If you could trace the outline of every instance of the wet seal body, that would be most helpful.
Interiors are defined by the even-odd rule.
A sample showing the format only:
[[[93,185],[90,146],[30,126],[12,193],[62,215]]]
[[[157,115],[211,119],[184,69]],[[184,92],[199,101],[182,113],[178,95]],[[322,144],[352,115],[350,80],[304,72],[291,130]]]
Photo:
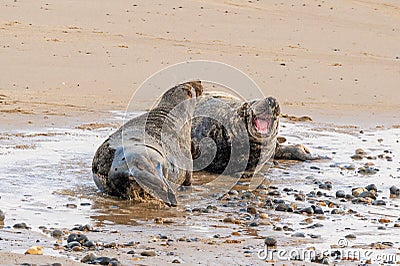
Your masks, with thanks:
[[[276,146],[279,121],[280,109],[279,105],[276,99],[272,97],[248,102],[244,102],[237,98],[227,94],[223,94],[207,93],[197,99],[191,133],[192,145],[193,169],[206,171],[219,174],[230,174],[247,171],[254,171],[259,165],[260,167],[273,156]]]
[[[195,107],[195,98],[202,94],[203,88],[199,80],[178,85],[170,89],[162,95],[161,99],[156,107],[148,112],[130,120],[109,137],[96,151],[92,164],[93,178],[98,188],[107,194],[125,199],[130,199],[142,201],[160,200],[168,205],[177,206],[175,190],[179,185],[189,185],[191,181],[191,160],[186,160],[184,169],[178,166],[184,157],[191,158],[190,143],[191,118]]]
[[[307,161],[305,160],[328,159],[327,157],[316,156],[312,155],[306,147],[301,144],[285,145],[281,145],[285,141],[283,137],[277,140],[280,110],[279,104],[275,98],[271,97],[245,102],[229,94],[219,94],[210,92],[202,95],[197,101],[191,130],[193,164],[194,170],[204,170],[213,173],[222,174],[220,173],[231,174],[246,171],[246,174],[250,174],[262,167],[273,155],[275,159]],[[236,148],[236,152],[233,156],[231,151]],[[223,118],[218,121],[212,117],[217,118]],[[248,152],[245,147],[248,142]]]

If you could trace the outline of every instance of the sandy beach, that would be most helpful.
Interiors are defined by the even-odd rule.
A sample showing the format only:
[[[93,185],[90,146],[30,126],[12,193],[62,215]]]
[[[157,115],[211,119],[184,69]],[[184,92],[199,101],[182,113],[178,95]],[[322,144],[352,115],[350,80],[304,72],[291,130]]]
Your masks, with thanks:
[[[38,124],[49,125],[42,117],[62,116],[67,118],[79,114],[94,113],[95,118],[100,111],[124,110],[133,92],[147,77],[169,65],[188,60],[215,60],[237,67],[256,81],[266,95],[273,95],[279,99],[284,112],[300,115],[307,114],[320,121],[334,121],[352,124],[396,124],[398,120],[400,96],[398,92],[400,53],[398,44],[400,40],[400,10],[397,1],[336,1],[332,3],[292,1],[271,1],[267,2],[251,1],[168,1],[168,3],[88,1],[83,3],[76,1],[4,1],[1,10],[1,79],[0,84],[2,99],[1,114],[6,120],[17,115],[19,123],[33,122],[26,127],[33,127]],[[30,115],[37,115],[37,119],[31,119]]]
[[[317,167],[327,170],[327,182],[336,179],[329,169],[331,164],[352,164],[350,157],[362,144],[360,130],[388,130],[369,132],[374,139],[369,153],[376,155],[390,149],[392,161],[376,163],[388,184],[372,179],[353,181],[362,186],[377,182],[382,186],[384,197],[388,197],[389,185],[400,185],[398,180],[387,176],[398,176],[398,130],[400,122],[400,3],[394,0],[282,1],[197,0],[181,1],[103,1],[8,0],[0,2],[0,156],[6,174],[2,175],[10,191],[15,190],[13,166],[33,177],[60,172],[63,179],[69,174],[79,178],[70,184],[60,182],[62,191],[49,189],[48,196],[33,200],[41,191],[39,184],[33,192],[16,186],[19,203],[14,206],[7,193],[0,194],[0,209],[7,213],[4,227],[0,231],[0,265],[18,265],[23,263],[79,265],[80,254],[66,251],[60,255],[55,251],[39,256],[26,256],[21,254],[39,238],[49,251],[56,241],[49,236],[50,232],[37,228],[45,223],[48,228],[71,229],[75,223],[91,223],[101,231],[98,235],[89,231],[89,237],[105,243],[115,241],[121,248],[106,249],[105,255],[119,258],[123,265],[138,264],[163,264],[166,257],[170,263],[176,257],[183,262],[194,265],[202,258],[199,249],[211,254],[202,264],[227,263],[234,261],[237,265],[262,263],[247,253],[242,257],[242,246],[234,246],[227,255],[221,251],[227,249],[224,236],[240,229],[240,225],[219,223],[227,212],[215,214],[213,218],[201,217],[187,222],[184,208],[174,212],[176,225],[190,224],[199,230],[190,235],[169,233],[179,227],[162,226],[158,233],[151,215],[142,221],[137,216],[142,232],[132,239],[128,217],[137,210],[118,202],[100,203],[91,179],[90,166],[92,155],[102,140],[122,123],[121,117],[135,91],[149,76],[166,67],[189,60],[211,60],[225,63],[241,70],[257,83],[265,95],[273,95],[279,100],[283,114],[299,116],[306,115],[313,119],[313,124],[304,126],[310,135],[286,121],[282,133],[292,142],[304,142],[315,151],[332,157],[332,152],[349,149],[332,163],[325,162]],[[377,210],[380,218],[393,214],[390,220],[389,241],[400,235],[398,231],[390,231],[398,221],[399,202],[396,198],[387,208]],[[154,257],[134,259],[122,245],[132,240],[140,242],[133,247],[138,250],[161,249]],[[305,179],[310,164],[284,165],[270,174],[285,177],[283,167]],[[164,234],[175,240],[179,256],[168,255],[169,250],[158,234]],[[11,226],[25,219],[34,229],[27,235],[18,234]],[[34,216],[39,207],[45,209],[53,199],[55,203],[45,211],[54,218],[23,217],[24,210]],[[264,232],[243,241],[255,250],[268,233]],[[65,209],[71,215],[70,219],[58,220],[64,209],[58,208],[70,201],[78,206],[77,210]],[[30,160],[44,157],[31,169],[18,164],[19,154]],[[205,239],[211,235],[223,235],[222,242],[213,247]],[[115,205],[122,220],[108,217],[105,213]],[[225,228],[206,233],[195,226],[205,223],[211,228]],[[137,106],[137,110],[145,110],[156,98]],[[89,210],[78,204],[89,200],[93,208]],[[49,168],[49,157],[62,159]],[[290,185],[289,181],[273,179],[281,186]],[[378,219],[366,210],[361,209],[368,219]],[[285,240],[285,245],[292,246],[302,241]],[[272,225],[279,215],[272,214],[268,221]],[[331,137],[326,144],[318,142],[327,135]],[[296,179],[299,191],[303,191],[303,182]],[[340,180],[338,187],[348,189],[345,182]],[[376,141],[381,135],[385,137],[381,146]],[[118,237],[110,236],[109,231],[117,230]],[[24,208],[32,200],[38,204]],[[399,245],[397,241],[392,248],[398,252]],[[377,232],[368,227],[367,235]],[[155,213],[167,218],[172,213],[165,214]],[[193,244],[198,236],[200,245]],[[65,149],[56,143],[67,144]],[[182,243],[175,239],[185,237]]]

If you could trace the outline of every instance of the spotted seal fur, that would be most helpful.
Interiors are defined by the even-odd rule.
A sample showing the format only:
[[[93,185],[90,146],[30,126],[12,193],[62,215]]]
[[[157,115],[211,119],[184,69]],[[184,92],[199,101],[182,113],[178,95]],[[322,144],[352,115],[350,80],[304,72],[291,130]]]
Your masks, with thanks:
[[[279,101],[272,97],[245,102],[229,94],[209,92],[204,94],[197,100],[191,131],[193,164],[194,170],[204,170],[208,172],[220,174],[231,174],[246,171],[248,175],[262,167],[273,155],[275,159],[296,160],[302,161],[319,159],[323,157],[312,155],[306,147],[301,144],[283,145],[277,139],[280,111]],[[236,149],[235,154],[231,152]]]
[[[168,205],[177,206],[175,193],[176,186],[190,184],[192,175],[190,164],[185,169],[180,168],[176,151],[180,152],[183,157],[191,158],[190,148],[191,144],[190,140],[191,120],[195,106],[195,98],[202,94],[203,88],[199,80],[178,85],[164,93],[156,107],[145,113],[130,120],[109,137],[96,151],[92,164],[92,170],[95,183],[99,189],[110,195],[125,199],[132,199],[141,201],[160,200]],[[178,135],[175,128],[179,128]]]
[[[276,146],[279,121],[280,109],[278,102],[275,98],[269,97],[259,100],[244,102],[239,99],[228,94],[207,93],[197,99],[191,131],[193,164],[195,170],[203,170],[214,173],[221,174],[229,174],[246,171],[254,170],[257,165],[261,166],[272,157]]]

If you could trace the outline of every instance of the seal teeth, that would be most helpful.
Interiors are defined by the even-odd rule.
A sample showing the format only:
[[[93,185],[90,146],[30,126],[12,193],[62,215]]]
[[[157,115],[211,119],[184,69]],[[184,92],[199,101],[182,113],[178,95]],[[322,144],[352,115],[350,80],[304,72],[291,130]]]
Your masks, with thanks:
[[[271,125],[271,118],[267,117],[255,117],[254,120],[254,124],[258,132],[262,134],[266,134],[270,131]]]

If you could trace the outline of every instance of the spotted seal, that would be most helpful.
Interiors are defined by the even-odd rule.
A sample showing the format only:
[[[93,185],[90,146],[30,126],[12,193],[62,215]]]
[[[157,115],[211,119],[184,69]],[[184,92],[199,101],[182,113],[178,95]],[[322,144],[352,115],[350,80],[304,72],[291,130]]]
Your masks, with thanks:
[[[239,99],[228,94],[219,94],[207,93],[197,99],[191,131],[193,166],[195,170],[203,170],[214,173],[221,174],[221,173],[228,174],[252,170],[258,165],[262,165],[273,156],[276,147],[280,110],[278,102],[275,98],[271,97],[259,100],[244,102]]]
[[[142,201],[160,200],[168,205],[176,206],[177,202],[175,194],[176,187],[180,185],[189,185],[191,181],[191,164],[184,169],[179,166],[177,151],[183,156],[191,159],[190,149],[191,145],[190,139],[191,121],[195,106],[195,98],[202,94],[203,88],[200,81],[192,81],[175,86],[164,93],[156,107],[145,113],[130,120],[105,140],[96,152],[92,164],[93,179],[98,188],[107,194],[125,199],[130,199]]]
[[[301,144],[289,145],[282,145],[277,139],[280,111],[279,101],[272,97],[245,102],[229,94],[208,92],[203,94],[197,101],[191,130],[193,166],[195,170],[204,170],[208,172],[220,174],[230,174],[246,171],[248,175],[262,167],[274,154],[276,159],[299,160],[313,160],[321,157],[311,155],[307,148]]]

